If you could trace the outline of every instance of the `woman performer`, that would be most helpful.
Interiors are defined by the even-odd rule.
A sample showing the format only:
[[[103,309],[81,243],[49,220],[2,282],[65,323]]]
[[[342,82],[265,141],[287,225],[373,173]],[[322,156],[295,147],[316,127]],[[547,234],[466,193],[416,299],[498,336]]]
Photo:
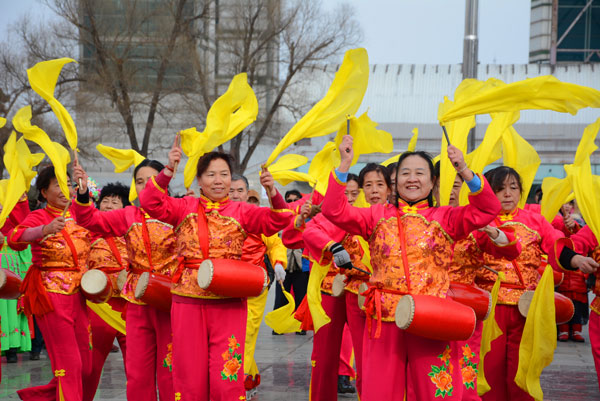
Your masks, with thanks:
[[[32,263],[22,284],[23,302],[26,315],[35,315],[44,338],[54,373],[54,378],[46,385],[19,390],[18,393],[22,400],[82,400],[82,384],[90,374],[91,362],[89,323],[84,299],[79,290],[81,276],[85,268],[90,248],[90,241],[88,231],[76,224],[67,208],[70,202],[63,194],[56,178],[54,167],[49,166],[39,172],[36,182],[36,187],[39,192],[39,201],[47,201],[47,207],[32,212],[14,229],[9,238],[9,245],[16,250],[23,250],[31,243],[32,255]]]
[[[362,261],[364,252],[358,239],[339,228],[319,214],[305,226],[303,237],[309,257],[312,261],[324,266],[330,264],[330,269],[320,288],[323,293],[322,304],[327,315],[331,318],[331,322],[320,329],[315,335],[312,355],[313,367],[311,377],[311,400],[328,400],[336,398],[335,379],[335,365],[338,359],[344,326],[347,322],[351,334],[356,360],[356,386],[360,397],[362,386],[362,348],[365,323],[365,314],[359,309],[357,298],[358,288],[362,282],[368,282],[370,276],[355,269],[343,269],[343,266],[355,266],[366,271],[370,270]],[[346,182],[345,195],[349,204],[353,204],[359,195],[360,186],[365,192],[365,198],[369,204],[385,204],[391,188],[391,180],[386,168],[374,163],[370,163],[361,170],[359,177],[349,173]],[[333,279],[340,271],[341,266],[347,282],[343,297],[336,298],[331,295]],[[332,263],[335,256],[335,265]]]
[[[521,253],[521,245],[515,239],[511,228],[503,228],[503,231],[489,225],[482,229],[497,246],[491,247],[485,245],[489,243],[482,243],[478,232],[472,233],[466,238],[455,242],[453,250],[453,260],[449,272],[450,283],[460,283],[475,286],[475,276],[485,263],[484,256],[486,251],[497,257],[504,257],[509,260],[514,260]],[[475,331],[467,341],[455,341],[456,352],[461,356],[459,362],[462,375],[463,389],[462,401],[481,400],[477,392],[477,385],[476,381],[480,357],[481,336],[483,327],[483,321],[477,320]],[[459,207],[460,192],[463,182],[461,176],[457,175],[454,182],[450,196],[449,205],[453,207]]]
[[[152,218],[141,208],[132,205],[119,209],[101,212],[91,203],[87,186],[87,174],[79,164],[74,169],[74,177],[84,183],[77,193],[77,200],[73,207],[77,222],[99,236],[124,237],[129,261],[127,279],[120,295],[128,301],[126,308],[126,345],[127,399],[131,401],[157,401],[157,386],[160,400],[174,400],[170,358],[172,339],[169,313],[154,308],[135,298],[134,291],[140,276],[144,271],[170,277],[178,262],[175,245],[175,237],[172,226]],[[138,195],[142,192],[147,181],[164,167],[159,161],[145,159],[134,170],[135,185]]]
[[[339,200],[344,190],[344,180],[353,156],[352,137],[345,136],[340,147],[341,163],[337,172],[331,175],[328,189],[322,208],[323,214],[332,222],[353,235],[360,235],[369,241],[373,273],[370,279],[370,289],[364,293],[367,319],[363,348],[363,369],[362,400],[402,399],[405,394],[413,395],[419,400],[432,400],[439,396],[460,398],[462,382],[456,353],[452,353],[450,342],[433,340],[411,334],[393,325],[396,305],[403,294],[422,294],[445,298],[449,283],[447,272],[452,256],[452,241],[464,238],[473,231],[490,223],[500,209],[500,205],[485,181],[472,173],[466,166],[461,152],[453,146],[448,146],[448,157],[474,193],[470,197],[470,205],[463,207],[432,207],[431,193],[434,186],[433,167],[430,157],[425,152],[406,152],[399,159],[396,173],[397,205],[374,205],[366,209],[357,208]],[[376,318],[375,324],[370,324],[374,314]],[[407,384],[413,388],[407,392]],[[381,374],[381,369],[385,369],[386,374]]]
[[[169,163],[161,173],[150,181],[140,196],[140,202],[150,215],[175,227],[177,236],[177,251],[181,262],[174,276],[172,289],[173,299],[172,309],[174,386],[176,398],[183,400],[236,400],[245,398],[243,367],[244,346],[247,309],[245,298],[225,298],[199,287],[197,279],[199,265],[205,259],[240,259],[246,232],[271,236],[288,225],[292,216],[283,198],[274,187],[274,180],[267,171],[263,171],[260,180],[272,200],[273,209],[253,205],[243,202],[231,202],[228,197],[231,181],[231,163],[229,155],[218,152],[207,153],[198,160],[197,177],[201,192],[200,197],[171,198],[165,191],[172,177],[175,165],[181,160],[182,150],[175,142],[169,154]]]
[[[593,357],[599,384],[600,384],[600,281],[597,277],[597,268],[588,266],[579,266],[580,272],[586,274],[594,274],[593,287],[593,292],[596,296],[590,306],[591,311],[589,318],[589,334]],[[574,250],[582,254],[589,254],[596,262],[600,262],[600,247],[597,239],[589,226],[585,226],[575,234],[567,238],[559,240],[559,243],[565,244],[569,249]],[[573,260],[567,255],[561,255],[560,263],[563,268],[570,272],[576,272],[577,267],[572,264]]]
[[[519,174],[511,167],[501,166],[487,172],[485,175],[503,208],[493,222],[499,228],[510,227],[514,228],[515,236],[521,243],[522,251],[518,258],[512,261],[484,254],[485,265],[505,274],[506,280],[501,283],[495,314],[496,321],[503,334],[491,343],[491,350],[486,354],[484,362],[487,381],[492,389],[481,397],[485,400],[531,400],[529,394],[518,387],[514,380],[517,371],[519,358],[519,347],[525,322],[517,307],[518,301],[525,290],[535,290],[540,277],[536,269],[541,263],[542,254],[547,254],[552,265],[557,266],[556,260],[561,256],[561,250],[554,247],[555,242],[564,235],[555,229],[541,215],[517,207],[523,191]],[[487,270],[479,270],[475,283],[482,288],[490,291],[496,279],[495,273]],[[571,261],[576,268],[594,261],[577,254]]]
[[[92,242],[91,248],[88,260],[88,269],[97,269],[106,273],[112,285],[113,293],[107,302],[114,311],[124,312],[127,301],[121,297],[117,282],[118,274],[127,267],[129,258],[124,237],[100,236]],[[92,401],[96,392],[101,376],[102,370],[107,357],[112,348],[114,339],[117,338],[123,356],[123,360],[126,370],[126,336],[109,325],[93,311],[88,311],[92,334],[92,372],[88,382],[84,384],[84,401]],[[109,183],[102,188],[98,202],[98,207],[101,212],[122,209],[130,205],[129,198],[129,187],[119,183]]]

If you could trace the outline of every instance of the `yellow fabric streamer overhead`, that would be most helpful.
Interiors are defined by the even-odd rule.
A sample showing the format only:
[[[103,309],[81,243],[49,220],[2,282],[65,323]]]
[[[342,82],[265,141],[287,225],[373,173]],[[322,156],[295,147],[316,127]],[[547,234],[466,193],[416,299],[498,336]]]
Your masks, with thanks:
[[[542,187],[543,195],[541,205],[541,212],[547,221],[551,222],[559,211],[561,206],[565,203],[573,190],[575,177],[579,177],[578,179],[579,187],[589,189],[589,185],[595,185],[597,178],[591,178],[591,167],[588,167],[591,154],[597,149],[595,142],[598,133],[600,129],[600,118],[593,123],[589,125],[585,128],[581,139],[577,149],[573,164],[563,166],[567,173],[566,177],[562,179],[551,177],[547,177],[543,180]],[[587,202],[589,191],[583,191],[579,194],[575,194],[579,205],[580,197],[590,208],[584,205],[585,211],[580,207],[586,221],[597,237],[600,231],[594,231],[594,226],[600,215],[594,212],[593,201]],[[581,178],[581,174],[585,175],[585,179]]]
[[[349,131],[348,129],[348,120],[342,123],[334,140],[335,144],[338,149],[343,137],[348,131],[353,139],[353,144],[354,156],[351,165],[356,164],[360,155],[374,153],[389,153],[393,151],[393,139],[391,134],[385,131],[377,129],[378,124],[370,119],[366,112],[359,117],[351,116],[349,119]]]
[[[484,364],[485,355],[491,350],[491,342],[503,334],[495,319],[495,310],[501,283],[504,278],[504,273],[500,272],[498,277],[495,282],[491,292],[492,303],[489,316],[484,322],[483,325],[481,340],[479,369],[477,375],[477,390],[479,397],[486,393],[491,389],[485,377]]]
[[[440,203],[444,206],[448,205],[451,192],[456,175],[456,170],[447,156],[447,150],[448,144],[444,135],[441,139],[441,147],[440,154],[445,156],[440,158]],[[447,132],[451,144],[466,154],[467,150],[467,141],[469,132],[475,125],[475,116],[469,116],[451,122],[447,124]]]
[[[114,164],[115,168],[114,172],[119,173],[124,172],[132,166],[137,167],[146,158],[133,149],[119,149],[100,144],[95,147],[104,157],[108,159]],[[137,197],[137,192],[135,186],[135,177],[133,177],[130,188],[129,199],[132,203]]]
[[[3,161],[10,178],[0,182],[0,204],[2,207],[0,214],[0,228],[4,225],[6,219],[22,195],[28,191],[30,186],[31,181],[37,174],[31,169],[39,164],[44,158],[45,154],[31,154],[23,138],[16,140],[17,134],[13,131],[4,147],[4,156]]]
[[[125,335],[126,335],[126,329],[125,322],[122,318],[121,312],[113,310],[111,306],[107,303],[98,304],[86,301],[87,306],[100,317],[110,326]]]
[[[71,149],[77,150],[78,141],[76,128],[72,118],[64,106],[54,97],[54,93],[58,78],[63,67],[66,63],[77,62],[73,59],[67,57],[58,59],[40,62],[31,68],[27,70],[29,81],[33,90],[46,100],[57,117],[62,127],[69,145]]]
[[[315,190],[321,194],[325,194],[327,190],[330,172],[341,164],[341,160],[338,147],[332,142],[327,142],[323,149],[315,155],[309,167],[308,174],[311,177],[316,180]]]
[[[295,154],[288,154],[279,158],[276,162],[271,165],[268,169],[274,179],[282,185],[285,186],[294,181],[308,182],[312,187],[316,183],[315,179],[309,175],[305,173],[294,171],[293,170],[307,163],[308,162],[308,158],[304,156]]]
[[[16,130],[22,133],[25,139],[37,143],[49,158],[54,166],[56,177],[64,196],[70,200],[70,191],[67,182],[67,165],[71,162],[69,151],[59,143],[51,141],[48,135],[40,128],[31,124],[32,113],[31,106],[27,106],[20,109],[13,118],[12,123]]]
[[[302,139],[327,135],[338,130],[341,124],[345,122],[346,116],[355,114],[361,103],[367,88],[369,72],[368,57],[367,51],[363,48],[357,48],[346,52],[342,63],[326,95],[307,113],[298,121],[282,139],[270,155],[265,165],[270,166],[277,158],[281,152],[294,143]]]
[[[265,317],[265,323],[274,331],[281,334],[295,332],[299,331],[301,326],[301,322],[295,319],[294,316],[296,307],[294,297],[288,292],[285,289],[281,284],[282,291],[288,302],[287,304],[266,314]]]
[[[542,76],[527,79],[509,84],[505,84],[498,80],[494,79],[483,82],[475,80],[467,80],[466,89],[462,90],[463,95],[452,102],[446,99],[438,109],[438,121],[443,125],[450,121],[467,116],[481,114],[489,114],[495,112],[513,112],[528,109],[550,110],[575,114],[579,109],[587,107],[600,108],[600,91],[595,89],[574,84],[562,82],[552,76]]]
[[[258,114],[258,102],[254,93],[247,81],[247,73],[242,73],[234,76],[226,92],[217,99],[210,108],[207,115],[205,128],[203,132],[198,132],[195,127],[180,131],[182,151],[189,157],[184,170],[184,184],[187,189],[192,185],[197,171],[197,163],[201,156],[230,140],[255,121]]]
[[[7,120],[5,118],[1,117],[0,118],[0,128],[4,127],[5,125]]]
[[[416,146],[418,138],[419,131],[417,127],[415,127],[412,131],[412,136],[409,142],[407,149],[408,152],[413,152],[416,150]],[[381,164],[387,167],[388,166],[393,163],[396,163],[399,159],[402,153],[400,153],[386,160],[382,163]]]
[[[536,400],[543,400],[543,394],[540,384],[540,377],[543,369],[552,362],[557,343],[557,338],[554,297],[554,284],[552,268],[547,265],[535,291],[528,313],[522,335],[519,351],[519,362],[515,380],[516,384]]]
[[[321,284],[326,276],[330,265],[322,266],[314,261],[310,273],[307,288],[307,301],[313,322],[315,334],[322,327],[330,322],[331,320],[327,315],[322,306]]]

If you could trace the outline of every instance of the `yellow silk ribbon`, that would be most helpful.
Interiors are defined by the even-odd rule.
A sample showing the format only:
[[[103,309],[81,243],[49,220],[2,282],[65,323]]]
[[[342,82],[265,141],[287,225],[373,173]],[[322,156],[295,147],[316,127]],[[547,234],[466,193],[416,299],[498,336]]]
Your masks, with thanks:
[[[86,301],[87,306],[107,323],[111,327],[125,335],[126,333],[126,328],[125,321],[122,319],[121,312],[113,310],[111,306],[107,303],[98,304],[88,301]]]
[[[307,288],[307,301],[313,322],[315,334],[323,326],[332,320],[327,315],[322,306],[321,284],[326,276],[330,265],[322,266],[315,262],[313,262],[309,277],[309,280]]]
[[[292,295],[284,289],[283,285],[281,285],[282,292],[288,302],[287,304],[266,314],[265,317],[265,323],[277,333],[281,334],[295,332],[299,331],[302,323],[294,318],[295,309],[296,309],[295,301]]]

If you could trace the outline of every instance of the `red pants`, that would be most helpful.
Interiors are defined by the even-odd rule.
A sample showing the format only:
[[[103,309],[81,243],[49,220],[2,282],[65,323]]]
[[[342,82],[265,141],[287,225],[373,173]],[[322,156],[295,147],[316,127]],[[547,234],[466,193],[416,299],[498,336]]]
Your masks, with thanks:
[[[502,335],[492,342],[490,351],[486,354],[484,363],[485,373],[485,377],[492,389],[481,397],[485,401],[500,401],[509,400],[513,401],[524,400],[534,400],[527,393],[517,386],[514,380],[517,372],[519,357],[519,348],[522,334],[525,323],[525,318],[521,316],[516,305],[497,305],[495,313],[496,321],[503,333]]]
[[[481,399],[477,393],[477,383],[476,379],[480,360],[480,353],[481,337],[483,326],[483,321],[478,320],[473,334],[469,340],[452,342],[456,348],[456,352],[459,357],[459,364],[461,369],[463,386],[464,384],[462,399],[464,401],[480,401]]]
[[[246,299],[235,298],[225,299],[194,299],[174,295],[171,314],[173,333],[173,369],[174,388],[177,395],[183,401],[221,401],[240,400],[245,398],[243,361],[247,312]]]
[[[94,311],[88,310],[89,317],[92,333],[92,341],[93,345],[92,354],[92,367],[91,374],[87,381],[83,387],[83,401],[92,401],[96,392],[101,376],[102,370],[107,357],[111,350],[115,337],[118,340],[123,357],[124,363],[126,367],[126,336],[110,326],[100,317]],[[125,299],[114,297],[107,302],[115,311],[123,311],[127,302]]]
[[[17,392],[22,400],[32,401],[59,400],[59,381],[65,401],[80,401],[83,395],[82,384],[90,375],[92,359],[88,316],[84,298],[80,293],[69,295],[58,294],[48,292],[48,296],[55,310],[42,316],[36,316],[36,320],[43,335],[55,377],[46,385],[23,389]]]
[[[366,317],[364,312],[358,307],[358,296],[355,294],[345,290],[346,316],[347,326],[350,331],[355,358],[356,376],[356,386],[358,394],[362,394],[362,377],[363,343]]]
[[[127,400],[132,401],[157,401],[157,385],[160,401],[174,401],[173,383],[171,371],[171,355],[172,339],[170,315],[147,305],[138,305],[130,302],[127,306],[126,319],[126,328],[127,334],[126,339],[127,357],[126,361],[127,383]]]
[[[462,395],[462,379],[459,364],[459,357],[450,342],[432,340],[410,334],[400,329],[393,322],[382,322],[380,338],[371,338],[367,327],[364,332],[362,401],[403,400],[405,395],[408,401],[438,400],[443,399],[460,400]],[[372,333],[374,336],[376,323],[372,324]],[[407,384],[412,387],[407,389]]]
[[[340,359],[340,355],[343,332],[346,321],[346,309],[344,297],[335,297],[326,294],[322,294],[322,305],[325,312],[330,318],[331,322],[320,328],[313,338],[313,349],[311,357],[312,368],[311,372],[310,391],[309,401],[323,400],[328,401],[337,400],[337,382]]]
[[[339,362],[338,375],[342,375],[352,377],[350,378],[355,378],[355,372],[352,366],[352,360],[353,346],[350,331],[347,324],[344,325],[339,358]]]
[[[591,348],[599,384],[600,386],[600,315],[592,310],[589,317],[589,333]]]

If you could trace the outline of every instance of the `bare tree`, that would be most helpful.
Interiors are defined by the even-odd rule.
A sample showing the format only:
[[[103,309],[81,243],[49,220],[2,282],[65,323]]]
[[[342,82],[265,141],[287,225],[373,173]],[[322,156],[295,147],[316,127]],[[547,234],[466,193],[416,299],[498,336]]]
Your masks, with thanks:
[[[319,1],[313,0],[247,0],[222,2],[221,8],[214,9],[209,17],[217,21],[213,39],[215,56],[213,64],[205,62],[205,55],[197,45],[190,49],[195,56],[197,87],[204,106],[208,108],[227,83],[229,78],[237,73],[246,72],[259,100],[259,115],[257,121],[243,133],[229,142],[229,152],[234,156],[235,170],[243,173],[258,146],[275,127],[279,110],[286,109],[299,116],[312,105],[299,103],[292,95],[297,82],[298,72],[307,67],[338,60],[344,50],[355,46],[361,41],[361,30],[354,16],[353,9],[343,4],[330,11],[326,11]],[[200,36],[190,29],[185,32],[191,37],[188,43],[196,43]]]

